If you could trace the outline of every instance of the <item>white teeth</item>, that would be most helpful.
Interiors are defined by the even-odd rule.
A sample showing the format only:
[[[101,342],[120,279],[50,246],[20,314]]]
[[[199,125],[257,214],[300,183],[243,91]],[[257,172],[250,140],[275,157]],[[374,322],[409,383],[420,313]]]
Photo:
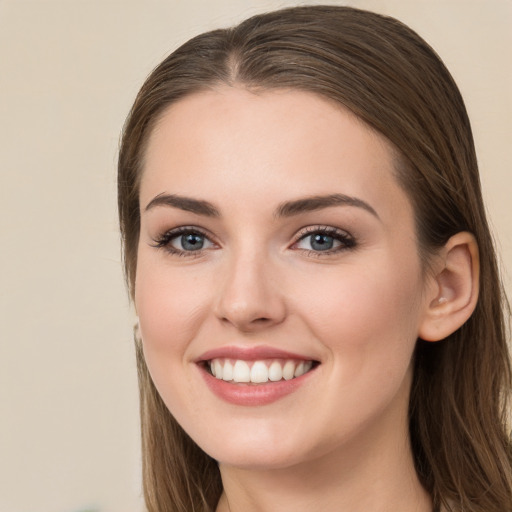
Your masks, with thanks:
[[[251,383],[263,383],[268,382],[269,376],[269,371],[265,363],[261,361],[256,361],[253,365],[251,369],[250,378]]]
[[[283,368],[283,378],[286,380],[290,380],[294,377],[295,369],[295,363],[292,361],[287,361]]]
[[[283,377],[283,373],[281,365],[278,361],[274,361],[270,366],[268,370],[268,376],[269,380],[275,382],[281,380]]]
[[[220,361],[221,360],[215,360],[213,365],[214,369],[214,372],[213,372],[216,377],[216,378],[221,379],[223,378],[223,366]]]
[[[209,364],[212,375],[219,380],[230,381],[237,383],[249,383],[260,384],[270,382],[277,382],[283,380],[290,380],[301,376],[310,371],[313,365],[312,361],[281,360],[248,362],[243,360],[215,359],[209,362]]]
[[[298,377],[304,374],[304,364],[302,361],[296,368],[294,372],[294,377]]]
[[[246,362],[238,359],[235,363],[233,370],[233,381],[240,383],[246,383],[250,382],[250,370],[249,366]]]
[[[308,372],[312,367],[312,361],[308,361],[306,362],[301,362],[296,368],[294,373],[294,377],[298,377]]]
[[[233,366],[229,361],[225,361],[225,363],[223,369],[222,377],[221,378],[226,381],[230,381],[233,380]]]

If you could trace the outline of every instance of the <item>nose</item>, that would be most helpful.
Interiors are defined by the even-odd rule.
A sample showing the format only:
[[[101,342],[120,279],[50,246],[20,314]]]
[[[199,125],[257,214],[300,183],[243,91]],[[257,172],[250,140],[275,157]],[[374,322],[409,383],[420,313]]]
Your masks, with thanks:
[[[286,305],[277,270],[264,255],[253,254],[245,256],[234,257],[225,263],[227,268],[219,278],[221,282],[215,306],[215,314],[223,323],[232,325],[242,332],[254,332],[280,324],[286,318]]]

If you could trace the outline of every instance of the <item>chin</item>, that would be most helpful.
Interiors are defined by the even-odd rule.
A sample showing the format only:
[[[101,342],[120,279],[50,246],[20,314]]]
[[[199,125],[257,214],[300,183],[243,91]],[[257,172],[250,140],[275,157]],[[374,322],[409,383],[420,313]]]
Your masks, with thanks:
[[[267,426],[265,431],[263,427],[254,429],[228,429],[229,435],[222,435],[218,432],[211,432],[207,439],[200,435],[196,437],[199,445],[204,451],[222,465],[235,467],[247,470],[272,470],[288,468],[319,456],[319,450],[312,446],[308,446],[308,440],[313,438],[304,433],[298,438],[283,431],[275,425]]]
[[[234,467],[245,470],[258,471],[286,469],[298,465],[308,459],[304,454],[286,452],[278,448],[270,449],[261,449],[258,447],[254,447],[250,450],[219,450],[219,457],[215,459],[222,465]]]

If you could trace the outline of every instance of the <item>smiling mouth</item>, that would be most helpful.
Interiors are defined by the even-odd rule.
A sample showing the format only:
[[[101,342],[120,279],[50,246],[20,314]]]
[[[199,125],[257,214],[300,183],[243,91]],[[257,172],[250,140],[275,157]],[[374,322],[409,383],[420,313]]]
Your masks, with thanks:
[[[270,382],[288,381],[300,377],[309,372],[318,365],[318,362],[310,360],[310,361],[287,359],[256,360],[250,361],[240,359],[218,358],[206,361],[206,368],[212,376],[219,380],[235,383],[254,384],[264,384]]]

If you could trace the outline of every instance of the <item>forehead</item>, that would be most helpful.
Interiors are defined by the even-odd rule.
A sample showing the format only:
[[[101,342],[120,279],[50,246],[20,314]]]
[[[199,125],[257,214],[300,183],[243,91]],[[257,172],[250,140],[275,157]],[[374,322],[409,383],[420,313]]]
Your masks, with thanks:
[[[216,195],[225,200],[229,189],[238,195],[255,192],[266,195],[269,200],[285,191],[291,197],[295,195],[332,193],[337,188],[336,192],[360,196],[379,204],[384,199],[403,194],[394,175],[396,152],[389,142],[340,105],[312,93],[293,90],[266,91],[258,94],[239,88],[227,86],[190,95],[169,107],[160,118],[149,139],[141,183],[141,203],[147,202],[155,195],[163,192],[200,195],[215,200]]]

